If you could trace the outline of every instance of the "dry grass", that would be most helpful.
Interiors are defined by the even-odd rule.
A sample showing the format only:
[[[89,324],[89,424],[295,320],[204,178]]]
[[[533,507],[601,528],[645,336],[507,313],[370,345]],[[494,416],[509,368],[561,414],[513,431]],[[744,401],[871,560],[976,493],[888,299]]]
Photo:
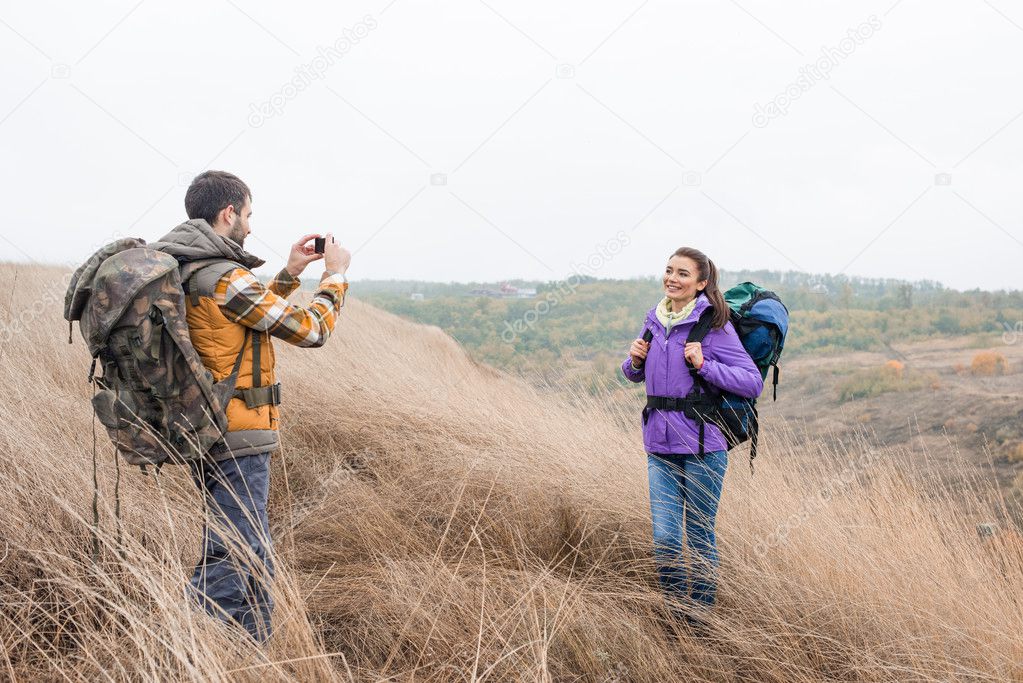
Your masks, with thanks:
[[[182,592],[198,548],[200,509],[195,489],[182,471],[166,471],[158,483],[130,469],[121,473],[126,560],[117,557],[112,511],[115,470],[106,438],[100,435],[104,554],[98,568],[89,562],[92,433],[85,347],[79,339],[70,347],[60,316],[62,270],[0,266],[0,317],[0,366],[0,510],[5,526],[0,565],[0,670],[17,680],[447,680],[982,681],[1023,680],[1023,561],[1018,544],[981,541],[973,524],[1008,516],[981,503],[982,483],[961,482],[970,494],[926,496],[902,455],[859,440],[842,452],[826,451],[817,438],[772,423],[755,479],[737,450],[727,477],[719,524],[723,566],[721,600],[707,640],[666,632],[650,554],[646,474],[635,406],[611,396],[577,405],[473,363],[447,336],[351,301],[336,336],[322,351],[277,348],[285,399],[283,452],[275,456],[271,514],[278,555],[276,636],[264,651],[186,605]]]

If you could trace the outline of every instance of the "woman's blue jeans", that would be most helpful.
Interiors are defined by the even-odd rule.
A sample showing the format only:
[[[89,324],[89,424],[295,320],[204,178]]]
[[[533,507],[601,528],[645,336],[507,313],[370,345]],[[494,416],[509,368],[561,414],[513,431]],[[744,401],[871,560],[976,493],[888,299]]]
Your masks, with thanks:
[[[718,558],[714,526],[723,480],[727,466],[727,451],[713,451],[703,456],[648,454],[648,470],[655,555],[660,583],[669,598],[695,601],[699,606],[710,607],[716,598]]]

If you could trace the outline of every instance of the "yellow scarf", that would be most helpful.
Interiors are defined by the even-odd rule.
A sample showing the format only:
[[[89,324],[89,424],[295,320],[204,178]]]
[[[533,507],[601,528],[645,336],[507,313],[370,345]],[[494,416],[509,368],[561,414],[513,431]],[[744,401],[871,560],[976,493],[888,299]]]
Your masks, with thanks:
[[[685,320],[692,314],[699,296],[698,295],[679,311],[675,312],[671,311],[671,301],[667,297],[663,299],[657,307],[656,314],[659,320],[665,328],[666,332],[670,332],[671,328],[676,324]]]

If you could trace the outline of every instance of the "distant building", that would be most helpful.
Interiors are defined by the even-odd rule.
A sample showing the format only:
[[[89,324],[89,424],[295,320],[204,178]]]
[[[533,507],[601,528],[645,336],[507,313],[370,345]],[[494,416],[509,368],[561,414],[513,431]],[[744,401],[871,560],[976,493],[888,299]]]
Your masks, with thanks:
[[[529,299],[537,297],[537,290],[534,288],[518,288],[507,283],[502,283],[499,290],[487,289],[477,289],[470,292],[472,296],[492,298],[505,298]]]
[[[423,301],[424,299],[424,294],[422,293],[412,293],[410,296],[410,300],[413,301]]]

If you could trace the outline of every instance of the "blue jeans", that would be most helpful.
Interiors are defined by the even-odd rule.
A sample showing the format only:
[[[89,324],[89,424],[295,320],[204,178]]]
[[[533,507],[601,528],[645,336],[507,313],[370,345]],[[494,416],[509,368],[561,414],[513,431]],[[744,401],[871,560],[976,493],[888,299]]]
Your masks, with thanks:
[[[202,553],[190,582],[194,599],[211,614],[223,620],[237,623],[259,642],[265,642],[271,636],[271,614],[273,607],[270,586],[274,573],[267,511],[270,453],[239,457],[217,462],[192,463],[192,473],[196,483],[205,496],[204,507],[205,514]]]
[[[648,469],[655,555],[660,583],[669,598],[694,601],[698,606],[709,607],[715,602],[717,584],[716,576],[719,563],[714,527],[727,461],[727,451],[706,452],[703,458],[697,455],[672,455],[648,454]],[[687,547],[689,556],[688,564],[685,557]]]

